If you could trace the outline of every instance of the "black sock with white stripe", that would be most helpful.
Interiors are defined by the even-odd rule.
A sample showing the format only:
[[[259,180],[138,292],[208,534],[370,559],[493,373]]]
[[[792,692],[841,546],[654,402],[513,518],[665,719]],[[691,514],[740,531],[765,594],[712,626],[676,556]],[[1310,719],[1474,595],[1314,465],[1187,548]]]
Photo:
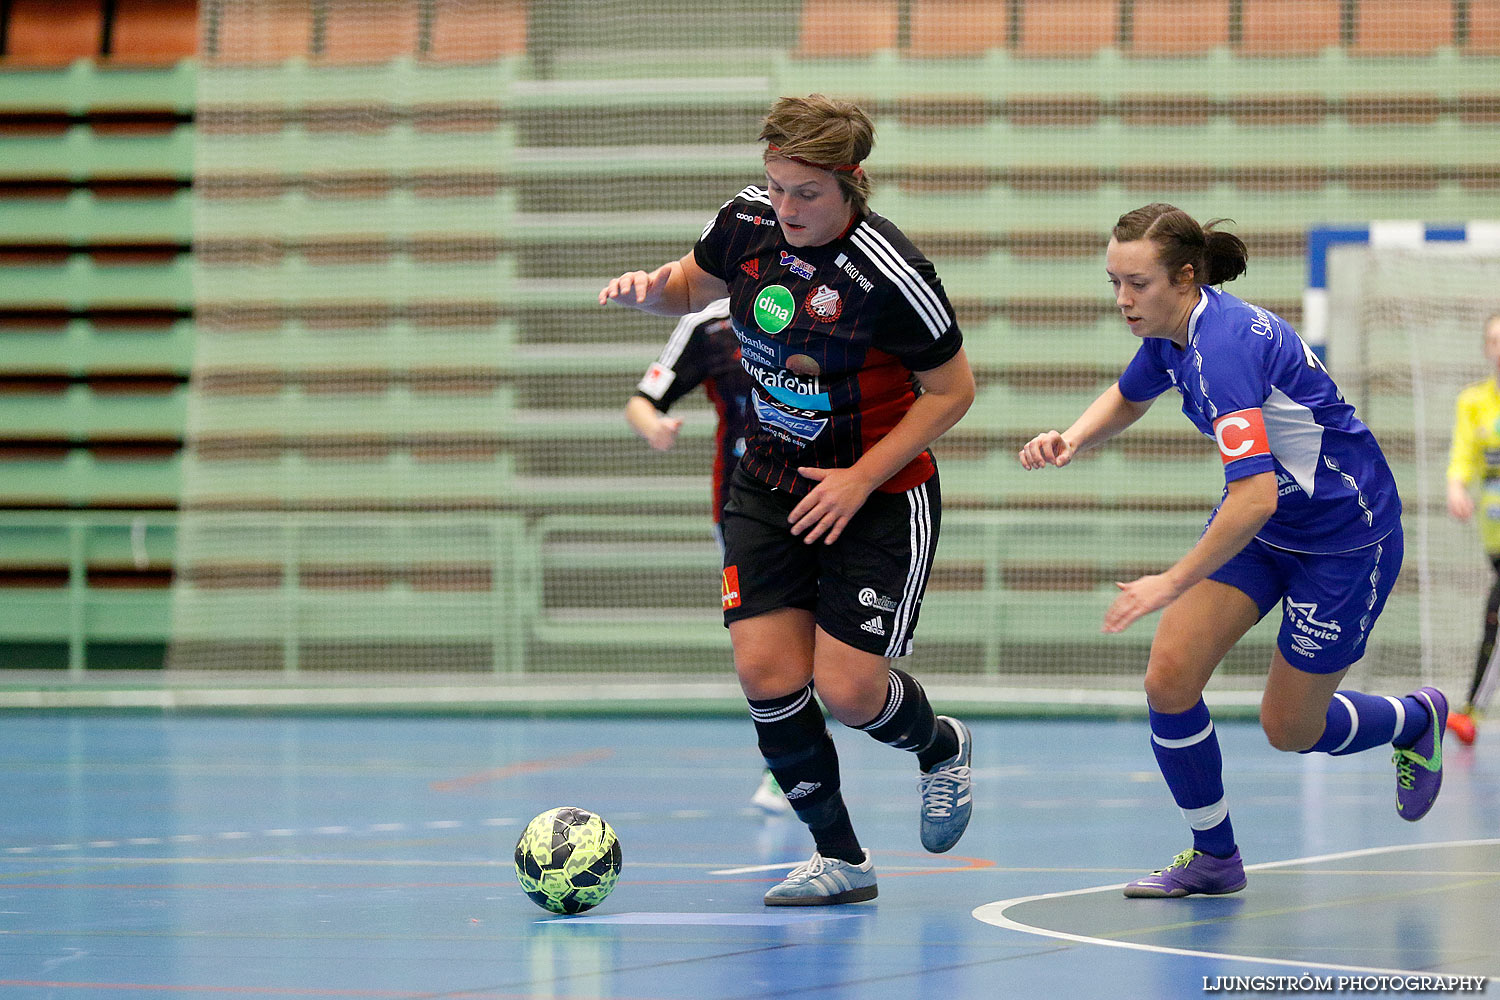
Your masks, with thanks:
[[[799,818],[809,827],[820,855],[856,864],[863,862],[863,855],[840,791],[840,776],[836,749],[810,685],[790,695],[766,700],[747,699],[763,757]]]
[[[888,689],[885,704],[880,714],[868,723],[855,727],[868,733],[877,740],[897,748],[917,753],[920,767],[925,771],[958,753],[959,748],[957,735],[950,726],[940,725],[920,683],[903,671],[891,667],[888,674]]]

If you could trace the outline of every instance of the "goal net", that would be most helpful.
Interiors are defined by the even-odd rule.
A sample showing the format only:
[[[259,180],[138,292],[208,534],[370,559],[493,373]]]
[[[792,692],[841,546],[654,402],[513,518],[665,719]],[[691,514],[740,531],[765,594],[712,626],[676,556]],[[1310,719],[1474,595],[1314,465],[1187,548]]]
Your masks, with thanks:
[[[1466,691],[1478,645],[1492,571],[1480,543],[1477,526],[1458,522],[1447,513],[1446,475],[1457,394],[1466,386],[1494,373],[1482,353],[1484,321],[1500,308],[1500,245],[1493,226],[1471,224],[1467,241],[1464,227],[1440,231],[1438,240],[1426,238],[1433,230],[1415,222],[1373,225],[1371,241],[1336,244],[1327,257],[1328,364],[1343,392],[1378,437],[1396,473],[1403,501],[1406,554],[1401,577],[1371,638],[1369,653],[1355,669],[1376,682],[1389,679],[1394,685],[1438,684],[1456,700]]]
[[[652,452],[626,425],[621,410],[672,331],[672,321],[595,302],[607,277],[683,255],[724,200],[761,177],[758,123],[775,96],[821,92],[859,100],[876,122],[872,209],[894,220],[933,261],[955,306],[981,389],[972,411],[936,445],[944,499],[942,538],[917,637],[916,670],[1053,702],[1101,691],[1137,705],[1152,621],[1113,637],[1098,631],[1117,582],[1162,569],[1192,544],[1223,486],[1216,454],[1165,398],[1130,433],[1067,469],[1021,474],[1015,452],[1038,430],[1065,426],[1119,374],[1136,347],[1113,310],[1101,264],[1109,226],[1123,211],[1166,199],[1200,218],[1231,217],[1251,248],[1251,270],[1232,290],[1300,324],[1304,235],[1309,219],[1371,218],[1417,201],[1437,218],[1459,205],[1500,206],[1500,136],[1490,120],[1495,63],[1475,22],[1409,22],[1403,0],[1320,3],[1202,5],[1104,0],[651,0],[203,0],[196,117],[194,360],[169,663],[173,668],[335,675],[410,671],[529,677],[730,679],[728,639],[718,613],[719,558],[709,530],[715,413],[701,390],[672,407],[684,426],[676,448]],[[1259,627],[1227,661],[1214,685],[1254,703],[1275,631]]]

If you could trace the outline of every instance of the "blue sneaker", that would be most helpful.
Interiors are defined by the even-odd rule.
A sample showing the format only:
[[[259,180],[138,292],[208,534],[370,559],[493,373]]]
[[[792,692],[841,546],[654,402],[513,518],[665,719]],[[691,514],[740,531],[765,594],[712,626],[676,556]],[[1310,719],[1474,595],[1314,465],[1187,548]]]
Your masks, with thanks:
[[[764,904],[768,906],[806,906],[829,905],[867,901],[877,897],[878,889],[870,853],[865,849],[862,863],[858,866],[835,858],[826,858],[816,851],[810,860],[792,870],[786,879],[765,893]]]
[[[972,810],[971,750],[972,738],[969,728],[958,720],[945,716],[937,716],[939,723],[949,723],[957,734],[959,749],[954,756],[936,766],[932,771],[920,773],[921,817],[920,838],[925,850],[934,853],[945,853],[958,842],[970,821]]]
[[[1448,703],[1442,692],[1433,687],[1422,687],[1410,695],[1426,705],[1430,717],[1429,724],[1409,748],[1395,748],[1393,758],[1397,771],[1397,814],[1409,821],[1419,820],[1430,810],[1440,790],[1442,781],[1442,743],[1448,716]]]
[[[1229,858],[1220,859],[1195,849],[1189,849],[1177,855],[1166,868],[1130,883],[1124,887],[1124,896],[1132,898],[1178,898],[1194,894],[1217,895],[1233,893],[1244,889],[1247,882],[1240,854],[1237,849]]]

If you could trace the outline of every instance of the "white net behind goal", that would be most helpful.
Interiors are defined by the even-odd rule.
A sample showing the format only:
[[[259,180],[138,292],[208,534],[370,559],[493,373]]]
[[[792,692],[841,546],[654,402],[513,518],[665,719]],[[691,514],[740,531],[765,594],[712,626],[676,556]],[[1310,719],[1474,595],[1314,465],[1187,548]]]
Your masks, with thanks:
[[[1473,523],[1460,523],[1446,513],[1446,473],[1456,397],[1461,389],[1493,372],[1482,354],[1484,321],[1500,307],[1500,249],[1477,249],[1461,242],[1400,247],[1360,245],[1335,248],[1329,256],[1329,367],[1345,395],[1376,434],[1395,470],[1403,502],[1406,555],[1402,575],[1372,638],[1367,656],[1355,669],[1365,676],[1403,684],[1436,683],[1458,700],[1466,691],[1480,636],[1485,599],[1492,573]]]

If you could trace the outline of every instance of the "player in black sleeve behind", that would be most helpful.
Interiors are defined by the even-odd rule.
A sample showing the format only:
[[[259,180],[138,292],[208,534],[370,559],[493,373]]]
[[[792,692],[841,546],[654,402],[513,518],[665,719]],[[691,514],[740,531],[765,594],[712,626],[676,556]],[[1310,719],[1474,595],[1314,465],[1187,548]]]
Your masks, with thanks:
[[[753,381],[740,363],[738,340],[729,317],[729,299],[721,298],[699,311],[681,317],[657,359],[647,369],[625,407],[626,422],[653,449],[666,452],[675,446],[683,421],[669,415],[673,405],[701,385],[716,413],[712,516],[713,534],[723,555],[722,514],[728,499],[728,482],[743,453],[747,436]],[[784,815],[791,807],[768,768],[750,801],[769,815]]]
[[[630,271],[608,282],[598,298],[654,313],[682,316],[728,294],[744,367],[754,380],[754,422],[731,487],[724,523],[723,609],[762,754],[816,843],[814,856],[765,894],[766,905],[821,905],[869,900],[878,894],[873,864],[857,838],[842,798],[836,750],[818,701],[839,721],[918,756],[921,841],[930,852],[950,850],[971,816],[971,734],[961,722],[934,714],[920,684],[891,661],[909,653],[941,520],[937,468],[928,446],[964,414],[974,398],[974,383],[951,306],[931,264],[891,222],[868,210],[869,181],[860,165],[873,146],[873,125],[855,104],[816,95],[776,100],[762,126],[766,187],[749,186],[723,205],[690,253],[651,271]]]

